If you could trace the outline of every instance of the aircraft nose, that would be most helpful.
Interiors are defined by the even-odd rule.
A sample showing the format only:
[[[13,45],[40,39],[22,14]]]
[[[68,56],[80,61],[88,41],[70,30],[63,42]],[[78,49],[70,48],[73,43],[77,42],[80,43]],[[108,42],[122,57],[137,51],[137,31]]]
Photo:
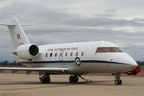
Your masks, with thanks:
[[[134,67],[138,66],[138,65],[134,59],[132,60],[131,61],[130,59],[129,64]]]
[[[133,67],[133,68],[138,66],[138,65],[134,59],[129,55],[127,53],[127,64],[132,67]]]

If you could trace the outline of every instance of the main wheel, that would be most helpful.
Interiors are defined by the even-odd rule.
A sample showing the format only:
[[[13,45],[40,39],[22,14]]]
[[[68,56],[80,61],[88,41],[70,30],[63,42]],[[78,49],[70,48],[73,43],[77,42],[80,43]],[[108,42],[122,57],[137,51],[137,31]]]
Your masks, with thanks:
[[[51,80],[49,75],[44,74],[41,78],[40,76],[39,78],[42,84],[46,83],[50,83]]]
[[[51,80],[49,75],[48,77],[47,75],[45,83],[50,83]]]
[[[78,80],[78,76],[70,76],[69,79],[70,83],[77,83],[79,79]]]
[[[77,83],[79,79],[78,76],[74,76],[74,83]]]
[[[45,79],[42,79],[40,76],[39,78],[42,84],[44,84],[45,83]]]
[[[69,79],[70,83],[74,83],[74,76],[70,76]]]

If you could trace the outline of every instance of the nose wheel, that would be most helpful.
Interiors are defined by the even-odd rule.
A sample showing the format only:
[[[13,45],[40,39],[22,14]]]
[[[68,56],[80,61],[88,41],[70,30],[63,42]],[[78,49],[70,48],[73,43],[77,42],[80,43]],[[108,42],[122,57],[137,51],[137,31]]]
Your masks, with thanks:
[[[115,78],[116,80],[114,82],[115,85],[121,85],[122,84],[122,80],[120,79],[121,75],[121,73],[117,73],[115,74]]]
[[[122,80],[121,79],[117,79],[114,81],[115,85],[121,85],[122,84]]]

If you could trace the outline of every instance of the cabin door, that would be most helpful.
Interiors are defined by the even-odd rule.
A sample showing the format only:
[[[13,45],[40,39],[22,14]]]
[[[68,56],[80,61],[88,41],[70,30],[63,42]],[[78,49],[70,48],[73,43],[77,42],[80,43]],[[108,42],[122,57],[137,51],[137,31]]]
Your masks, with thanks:
[[[64,51],[60,51],[59,57],[59,61],[63,61],[63,55]]]

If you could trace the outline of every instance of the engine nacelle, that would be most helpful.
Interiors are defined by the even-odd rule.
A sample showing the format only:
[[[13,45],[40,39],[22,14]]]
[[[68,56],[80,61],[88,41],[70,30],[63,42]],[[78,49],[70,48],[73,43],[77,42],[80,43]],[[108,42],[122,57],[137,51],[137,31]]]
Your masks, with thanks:
[[[22,59],[31,59],[38,56],[39,54],[39,49],[37,45],[31,44],[24,44],[26,45],[21,45],[17,48],[15,52],[12,53]]]

